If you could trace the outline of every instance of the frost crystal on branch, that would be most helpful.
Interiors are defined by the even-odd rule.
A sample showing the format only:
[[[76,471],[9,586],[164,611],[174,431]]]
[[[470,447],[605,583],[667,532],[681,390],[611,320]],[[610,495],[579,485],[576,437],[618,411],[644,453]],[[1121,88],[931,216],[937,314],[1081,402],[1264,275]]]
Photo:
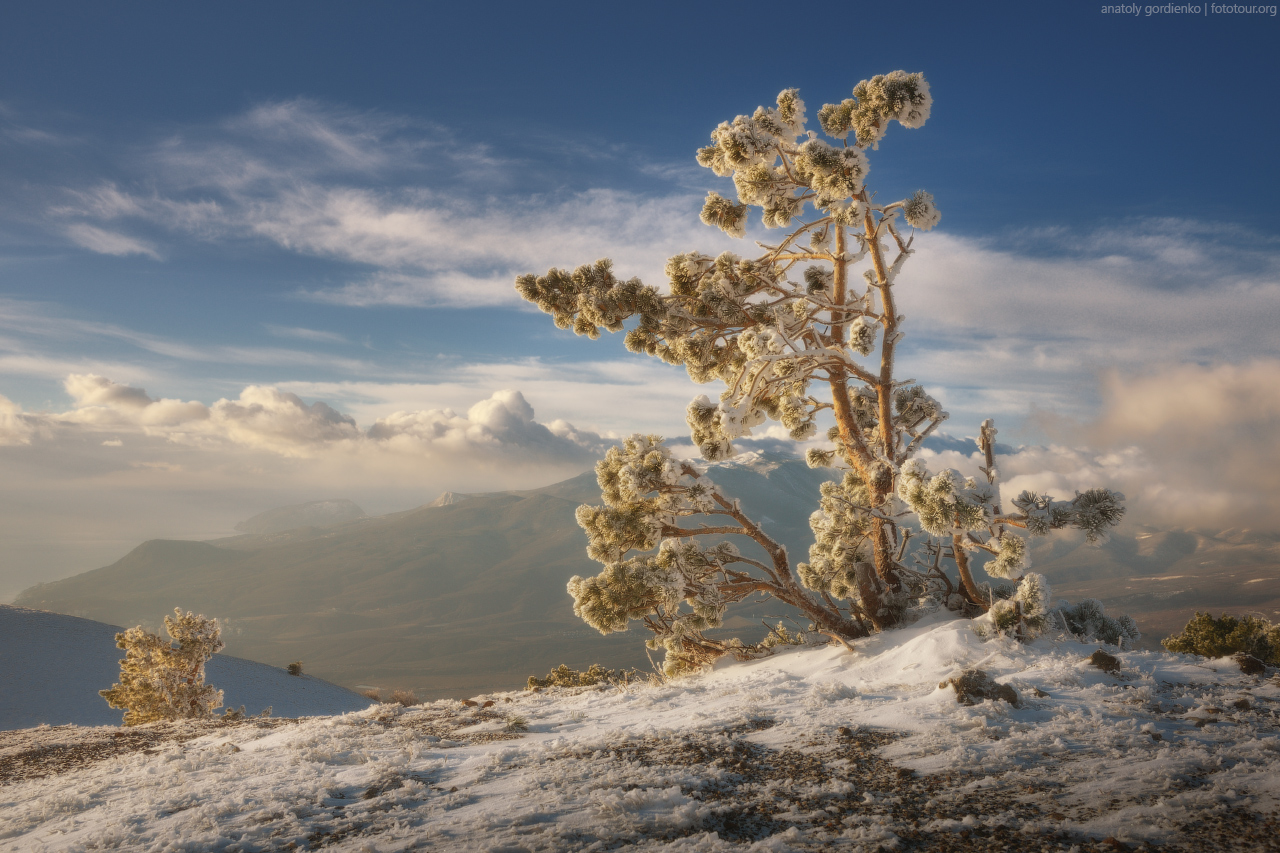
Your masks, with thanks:
[[[907,222],[914,227],[924,231],[930,230],[940,222],[940,213],[934,202],[933,196],[929,193],[922,190],[917,192],[903,204],[903,210]]]
[[[773,107],[762,106],[716,126],[696,161],[732,182],[733,198],[709,192],[700,218],[736,238],[746,234],[750,207],[759,208],[764,227],[790,230],[753,257],[686,252],[667,259],[665,288],[617,278],[608,260],[516,279],[517,292],[580,336],[624,330],[627,349],[683,366],[694,383],[719,383],[719,395],[698,394],[684,412],[693,442],[707,461],[730,459],[736,442],[771,420],[800,442],[825,433],[826,444],[805,449],[809,465],[841,469],[843,480],[823,486],[811,524],[816,542],[801,564],[690,463],[676,459],[657,436],[631,436],[596,466],[604,504],[580,508],[577,518],[589,537],[588,554],[605,567],[597,577],[570,581],[577,614],[603,632],[620,631],[638,619],[654,634],[650,646],[666,649],[668,673],[692,670],[724,654],[766,654],[769,645],[709,638],[704,632],[722,624],[727,607],[749,596],[769,596],[797,609],[819,632],[846,640],[907,624],[914,614],[942,602],[972,616],[988,611],[1026,640],[1046,626],[1048,586],[1040,575],[1027,574],[1028,548],[1014,528],[1036,535],[1061,527],[1081,528],[1090,542],[1099,542],[1123,515],[1122,495],[1096,488],[1065,502],[1027,493],[1002,508],[993,454],[995,430],[989,420],[980,428],[984,478],[967,478],[951,469],[931,473],[914,455],[949,415],[921,384],[894,379],[895,355],[904,333],[894,290],[912,285],[904,275],[916,235],[898,231],[903,222],[920,233],[935,228],[941,218],[931,193],[881,204],[868,188],[869,158],[895,121],[905,128],[923,127],[932,108],[929,86],[922,74],[897,71],[859,82],[850,97],[816,112],[824,137],[806,126],[806,107],[794,88],[780,92]],[[997,601],[974,581],[971,558],[989,554],[988,572],[1020,584]],[[749,554],[724,545],[726,534],[753,541]],[[944,561],[953,563],[960,583],[954,583]]]

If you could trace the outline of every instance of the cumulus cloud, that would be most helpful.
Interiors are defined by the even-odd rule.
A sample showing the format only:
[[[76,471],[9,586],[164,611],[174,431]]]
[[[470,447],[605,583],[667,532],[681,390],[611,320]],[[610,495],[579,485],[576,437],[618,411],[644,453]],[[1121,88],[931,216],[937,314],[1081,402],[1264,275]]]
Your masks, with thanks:
[[[109,408],[144,409],[155,403],[142,389],[116,383],[102,376],[91,374],[79,375],[73,374],[68,376],[63,386],[78,408]]]
[[[470,408],[464,417],[450,409],[396,413],[378,420],[368,431],[368,438],[404,452],[420,452],[424,451],[474,453],[486,451],[504,455],[514,450],[522,454],[550,457],[599,453],[604,442],[598,434],[580,430],[560,419],[544,426],[535,420],[533,408],[517,390],[501,390]]]
[[[112,427],[134,424],[146,428],[162,429],[207,420],[210,416],[209,409],[202,404],[171,399],[152,400],[143,389],[116,383],[105,377],[94,374],[70,374],[64,382],[64,388],[73,401],[75,409],[58,417],[59,420],[87,425]]]
[[[451,409],[401,410],[376,419],[366,431],[352,418],[320,400],[309,404],[295,393],[268,386],[248,386],[234,399],[223,398],[209,405],[194,401],[152,398],[144,389],[114,382],[98,374],[71,374],[63,384],[75,407],[68,412],[27,414],[6,399],[0,398],[0,441],[29,444],[39,426],[118,431],[132,427],[140,433],[206,449],[237,446],[301,459],[329,455],[357,456],[383,454],[422,460],[448,458],[451,464],[507,464],[526,465],[585,464],[604,448],[603,438],[560,419],[544,425],[536,420],[534,409],[518,390],[499,390],[461,415]]]
[[[109,564],[148,538],[202,539],[230,535],[234,523],[269,508],[325,498],[350,498],[375,515],[427,504],[445,490],[468,492],[540,487],[587,471],[606,443],[598,434],[563,421],[539,422],[532,406],[519,391],[498,391],[463,410],[399,408],[362,425],[332,406],[277,388],[257,385],[210,404],[153,397],[142,389],[99,376],[75,375],[65,381],[74,404],[66,411],[28,411],[0,396],[0,447],[5,473],[0,488],[7,510],[0,518],[0,601],[29,585]]]
[[[22,412],[21,408],[6,397],[0,394],[0,446],[29,445],[39,426],[39,420]]]

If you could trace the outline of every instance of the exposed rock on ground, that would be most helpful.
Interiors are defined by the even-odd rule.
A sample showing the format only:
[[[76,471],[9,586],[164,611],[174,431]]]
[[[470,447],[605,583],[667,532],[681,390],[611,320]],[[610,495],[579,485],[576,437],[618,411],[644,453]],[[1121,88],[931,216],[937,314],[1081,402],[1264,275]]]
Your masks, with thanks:
[[[1015,707],[1020,707],[1019,697],[1016,690],[1008,685],[996,682],[983,670],[967,670],[939,684],[939,688],[953,687],[958,702],[965,705],[973,705],[980,701],[991,699],[1002,700]]]

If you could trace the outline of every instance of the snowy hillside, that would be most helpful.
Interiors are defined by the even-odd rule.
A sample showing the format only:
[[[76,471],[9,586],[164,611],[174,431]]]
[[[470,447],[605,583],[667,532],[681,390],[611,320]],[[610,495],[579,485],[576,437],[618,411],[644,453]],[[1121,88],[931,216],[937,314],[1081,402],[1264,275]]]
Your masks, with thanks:
[[[54,725],[73,724],[83,726],[120,725],[123,711],[110,708],[98,692],[119,680],[119,661],[125,653],[116,647],[114,637],[122,628],[75,617],[0,605],[0,730],[19,729],[45,724]],[[369,707],[369,700],[349,690],[309,676],[291,676],[281,668],[217,654],[206,664],[206,682],[224,691],[224,706],[234,709],[244,704],[246,713],[255,714],[270,706],[275,717],[292,717],[341,713]]]
[[[1116,652],[1122,669],[1110,675],[1087,662],[1096,645],[1049,637],[1026,647],[1007,640],[980,641],[968,623],[941,612],[912,627],[860,642],[854,654],[839,647],[799,648],[670,684],[495,694],[470,707],[452,699],[411,708],[386,705],[339,717],[201,731],[154,730],[147,751],[95,751],[87,736],[65,749],[88,757],[58,775],[44,758],[56,744],[76,740],[73,730],[0,734],[0,766],[17,767],[0,790],[0,850],[274,850],[278,849],[536,851],[636,849],[680,851],[895,850],[1120,850],[1275,850],[1280,788],[1280,687],[1272,677],[1243,675],[1231,660],[1211,661],[1148,651]],[[1017,690],[1020,708],[995,699],[965,707],[942,681],[974,666]]]

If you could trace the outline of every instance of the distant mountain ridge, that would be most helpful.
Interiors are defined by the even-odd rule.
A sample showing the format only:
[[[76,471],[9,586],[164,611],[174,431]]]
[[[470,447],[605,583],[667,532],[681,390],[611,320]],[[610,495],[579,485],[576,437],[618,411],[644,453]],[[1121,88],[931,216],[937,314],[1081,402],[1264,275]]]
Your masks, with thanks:
[[[363,509],[349,499],[316,501],[273,509],[236,524],[233,528],[240,533],[259,534],[275,533],[306,526],[321,526],[357,520],[367,517]]]
[[[229,654],[281,664],[301,657],[313,673],[337,683],[417,690],[422,697],[468,696],[479,690],[512,687],[559,664],[648,668],[640,630],[603,637],[575,617],[564,585],[572,575],[597,575],[601,566],[585,557],[585,537],[573,518],[578,505],[602,501],[592,472],[541,489],[481,494],[446,493],[431,504],[402,512],[203,542],[151,540],[110,566],[24,591],[17,604],[119,624],[156,626],[175,605],[224,619]],[[1150,647],[1183,625],[1197,607],[1280,617],[1280,538],[1237,530],[1214,534],[1138,528],[1097,549],[1065,533],[1032,540],[1032,570],[1046,574],[1058,598],[1100,597],[1109,608],[1134,614]],[[788,457],[750,453],[709,468],[708,475],[788,548],[794,562],[805,560],[812,537],[807,522],[817,503],[819,485],[837,474]],[[780,605],[748,601],[733,609],[724,629],[748,637],[761,630],[760,619],[786,613]]]
[[[457,493],[450,491],[446,491],[428,505],[432,507],[449,506],[460,502],[472,496],[473,495],[462,493]]]
[[[572,575],[595,575],[601,568],[585,556],[585,537],[573,518],[578,505],[602,500],[592,472],[541,489],[459,496],[400,513],[203,542],[151,540],[110,566],[26,590],[17,599],[22,605],[119,624],[153,626],[176,605],[223,619],[228,653],[282,664],[301,657],[315,674],[340,684],[415,689],[422,696],[464,696],[499,685],[515,686],[564,662],[579,669],[597,661],[611,667],[650,666],[637,633],[601,636],[574,616],[565,585]],[[832,472],[810,469],[798,460],[754,456],[744,461],[715,468],[710,475],[751,513],[771,518],[769,528],[795,554],[805,555],[811,536],[807,522],[821,484]],[[762,632],[756,615],[735,619],[736,628]],[[766,606],[760,615],[779,612]]]

